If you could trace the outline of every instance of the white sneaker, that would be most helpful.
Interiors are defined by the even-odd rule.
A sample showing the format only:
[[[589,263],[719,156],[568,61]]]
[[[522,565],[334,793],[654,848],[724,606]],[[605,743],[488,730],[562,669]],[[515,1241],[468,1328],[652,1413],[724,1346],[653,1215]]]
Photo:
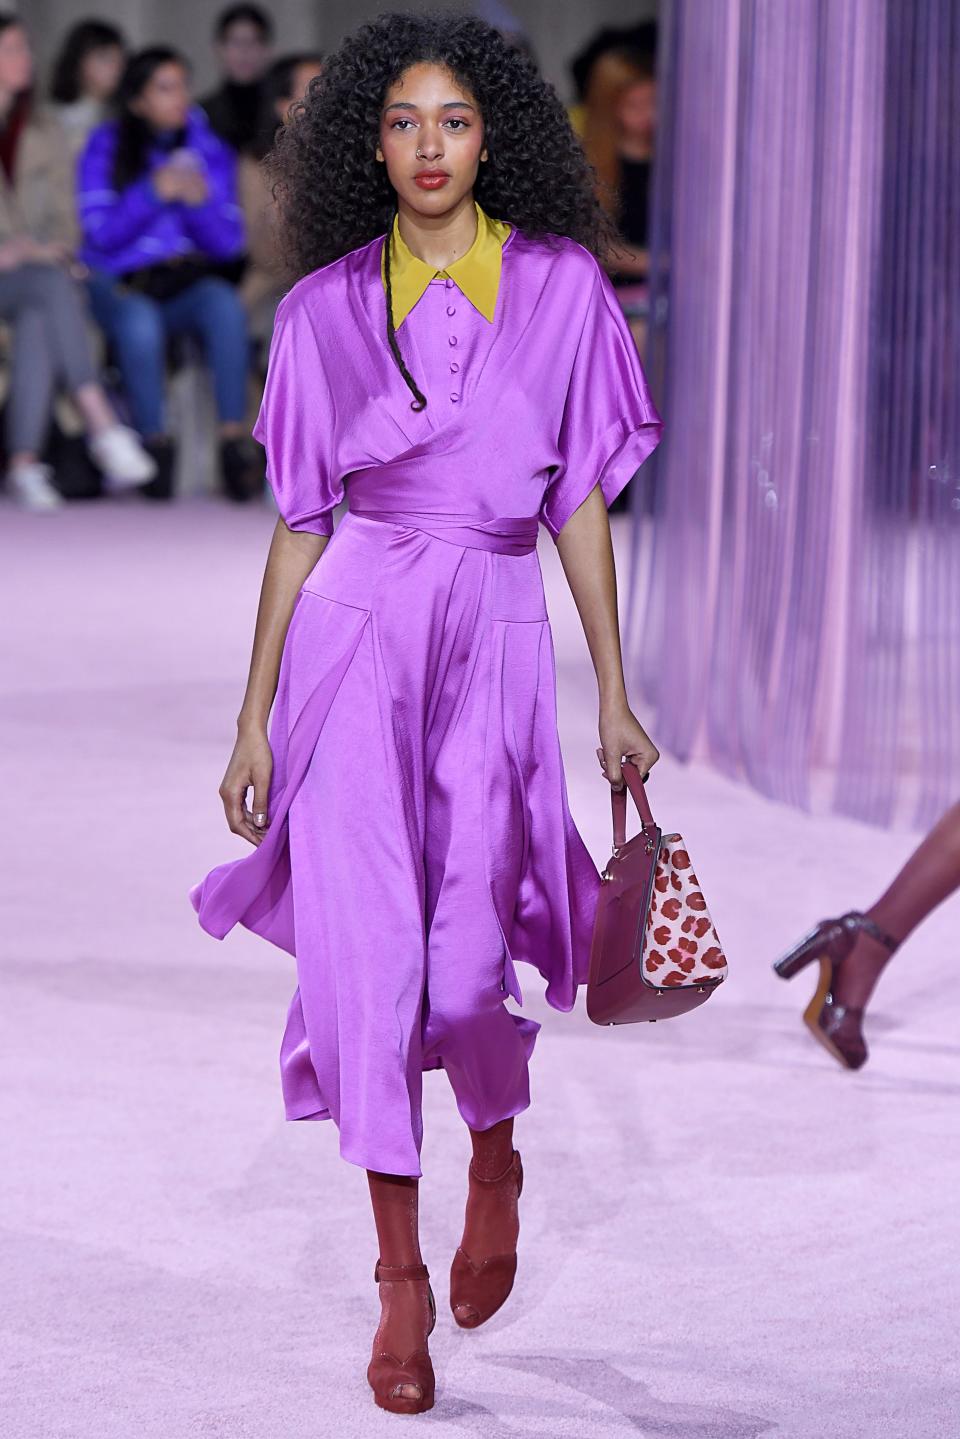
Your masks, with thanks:
[[[140,485],[152,479],[157,473],[156,461],[144,447],[136,430],[117,422],[94,436],[87,437],[87,447],[93,461],[103,473],[108,488],[117,489]]]
[[[62,507],[65,501],[52,483],[53,470],[51,466],[38,461],[21,463],[7,471],[6,484],[9,494],[23,507],[36,512],[49,512]]]

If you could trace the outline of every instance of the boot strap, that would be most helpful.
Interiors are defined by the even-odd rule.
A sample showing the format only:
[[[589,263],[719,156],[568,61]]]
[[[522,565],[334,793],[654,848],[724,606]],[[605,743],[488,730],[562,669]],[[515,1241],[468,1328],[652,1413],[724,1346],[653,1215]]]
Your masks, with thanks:
[[[891,954],[899,947],[900,941],[883,930],[865,915],[859,912],[853,911],[844,916],[841,922],[845,927],[854,928],[863,932],[889,950]]]
[[[481,1185],[492,1186],[500,1184],[510,1175],[516,1173],[519,1179],[522,1172],[520,1166],[520,1156],[518,1151],[514,1150],[510,1162],[506,1168],[500,1175],[493,1178],[486,1178],[481,1176],[476,1172],[472,1157],[469,1166],[469,1170],[472,1180]]]
[[[375,1264],[374,1276],[375,1282],[387,1282],[407,1280],[429,1280],[429,1273],[427,1267],[422,1263],[418,1265],[414,1264],[394,1266],[384,1265],[379,1258]]]

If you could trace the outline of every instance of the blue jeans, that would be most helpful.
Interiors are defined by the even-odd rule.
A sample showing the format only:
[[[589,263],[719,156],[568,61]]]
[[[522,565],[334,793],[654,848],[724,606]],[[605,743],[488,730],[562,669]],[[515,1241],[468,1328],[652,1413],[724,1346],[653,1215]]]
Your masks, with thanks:
[[[166,340],[173,333],[191,332],[199,337],[212,372],[218,418],[222,422],[244,420],[246,408],[246,390],[250,359],[250,344],[246,314],[234,286],[220,277],[203,277],[171,299],[159,301],[121,289],[116,276],[94,269],[86,281],[94,319],[113,344],[135,425],[143,436],[152,437],[166,432],[164,413]]]

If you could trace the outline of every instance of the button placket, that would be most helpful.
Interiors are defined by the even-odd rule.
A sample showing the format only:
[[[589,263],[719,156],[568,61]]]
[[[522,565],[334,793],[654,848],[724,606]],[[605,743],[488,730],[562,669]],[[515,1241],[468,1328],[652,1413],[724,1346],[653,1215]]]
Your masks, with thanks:
[[[454,404],[460,402],[462,390],[461,382],[458,378],[461,368],[461,359],[452,357],[449,363],[449,371],[452,382],[452,387],[449,392],[449,401]],[[449,276],[445,279],[444,294],[446,315],[449,321],[454,321],[458,307],[456,302],[458,298],[455,293],[447,293],[455,290],[455,281]],[[448,344],[451,349],[457,351],[461,337],[457,333],[448,332]]]

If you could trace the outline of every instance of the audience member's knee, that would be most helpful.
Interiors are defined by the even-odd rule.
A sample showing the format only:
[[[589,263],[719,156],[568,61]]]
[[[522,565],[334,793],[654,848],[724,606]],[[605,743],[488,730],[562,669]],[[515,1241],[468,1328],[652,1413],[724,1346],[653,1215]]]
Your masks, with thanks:
[[[116,321],[117,337],[126,354],[134,353],[146,357],[162,352],[166,342],[163,322],[157,306],[149,300],[131,297],[123,307],[123,311]]]
[[[76,285],[68,273],[59,266],[37,262],[22,264],[17,271],[17,286],[20,298],[28,301],[38,307],[62,302],[64,288]]]
[[[221,333],[225,327],[236,333],[245,334],[247,329],[247,319],[245,310],[237,290],[229,281],[216,277],[210,277],[202,282],[202,300],[201,309],[211,326]]]

